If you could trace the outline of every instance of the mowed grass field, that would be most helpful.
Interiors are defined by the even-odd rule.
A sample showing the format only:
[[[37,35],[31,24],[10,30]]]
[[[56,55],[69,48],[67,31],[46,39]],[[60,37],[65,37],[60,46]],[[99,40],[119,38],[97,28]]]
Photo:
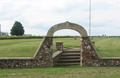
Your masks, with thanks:
[[[40,44],[41,44],[42,40],[43,39],[11,39],[7,40],[0,40],[0,57],[33,57],[33,56],[35,53]],[[64,48],[71,47],[80,47],[80,39],[74,40],[74,38],[54,38],[53,41],[53,54],[56,50],[55,46],[56,48],[56,42],[59,41],[63,41],[64,43]]]
[[[92,41],[95,41],[95,47],[97,51],[101,58],[102,57],[120,57],[120,38],[101,38],[97,39],[93,39]]]
[[[120,67],[81,67],[78,65],[76,66],[65,66],[59,67],[43,68],[33,68],[29,69],[31,68],[25,69],[26,68],[22,69],[0,69],[0,78],[120,78]]]
[[[15,69],[0,69],[0,78],[120,78],[120,67],[82,67],[79,65],[75,65],[77,66],[65,66],[59,67],[41,68],[33,68]],[[32,57],[40,44],[42,40],[43,39],[12,39],[10,40],[0,40],[0,57]],[[95,46],[98,52],[101,57],[120,57],[120,39],[116,38],[117,39],[112,38],[108,38],[104,39],[100,38],[98,39],[94,39],[91,41],[95,41]],[[78,37],[77,40],[74,40],[74,38],[54,38],[53,41],[53,48],[55,53],[55,42],[58,41],[63,41],[64,47],[64,48],[71,47],[80,47],[80,40]]]
[[[0,57],[33,57],[33,56],[36,51],[38,47],[41,43],[42,39],[10,39],[8,40],[0,40]],[[96,49],[98,52],[101,58],[102,57],[120,57],[120,38],[100,38],[98,39],[92,39],[92,41],[95,41],[95,45]],[[64,48],[71,47],[80,47],[80,38],[77,38],[77,40],[74,40],[74,38],[54,38],[53,41],[53,54],[56,51],[55,48],[56,50],[55,46],[56,46],[55,42],[59,41],[63,41],[64,42],[63,44]]]

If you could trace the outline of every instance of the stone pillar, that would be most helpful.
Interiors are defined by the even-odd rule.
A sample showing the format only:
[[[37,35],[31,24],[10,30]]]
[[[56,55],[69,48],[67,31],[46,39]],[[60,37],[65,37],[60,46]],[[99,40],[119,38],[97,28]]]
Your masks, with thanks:
[[[53,61],[52,57],[53,53],[53,37],[44,37],[44,38],[39,48],[35,57],[35,59],[43,63],[40,63],[41,67],[52,67],[53,65]]]
[[[99,57],[96,52],[93,46],[92,47],[92,43],[89,38],[90,37],[82,37],[81,40],[81,58],[82,56],[81,63],[82,65],[80,66],[97,66],[101,65],[97,63],[99,59]]]
[[[56,51],[63,51],[63,42],[56,42]]]

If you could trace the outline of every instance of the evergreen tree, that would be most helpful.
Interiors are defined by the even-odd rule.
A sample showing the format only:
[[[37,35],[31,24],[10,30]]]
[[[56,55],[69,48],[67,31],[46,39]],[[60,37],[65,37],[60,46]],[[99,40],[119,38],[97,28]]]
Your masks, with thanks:
[[[12,28],[10,33],[11,35],[22,36],[24,33],[24,29],[22,28],[24,28],[20,22],[16,21],[15,22]]]

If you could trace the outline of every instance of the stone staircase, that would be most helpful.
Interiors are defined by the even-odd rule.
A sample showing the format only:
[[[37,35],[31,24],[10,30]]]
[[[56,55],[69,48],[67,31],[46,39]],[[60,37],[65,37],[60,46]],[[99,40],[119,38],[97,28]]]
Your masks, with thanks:
[[[80,64],[80,48],[77,48],[73,47],[75,48],[70,48],[64,49],[62,53],[61,54],[61,55],[57,61],[55,65],[56,66],[63,66],[76,65]]]

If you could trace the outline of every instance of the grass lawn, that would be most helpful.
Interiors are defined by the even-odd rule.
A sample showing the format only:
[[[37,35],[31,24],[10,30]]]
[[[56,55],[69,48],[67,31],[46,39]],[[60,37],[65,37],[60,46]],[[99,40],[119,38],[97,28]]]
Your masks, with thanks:
[[[10,39],[8,40],[0,40],[0,57],[32,57],[36,51],[42,40],[43,39]],[[98,52],[101,57],[120,57],[120,38],[118,39],[117,37],[116,39],[112,38],[106,38],[104,39],[100,38],[98,39],[94,39],[91,41],[95,41],[95,46]],[[71,47],[80,47],[80,38],[77,38],[77,40],[74,40],[74,38],[54,38],[53,41],[53,52],[57,51],[55,49],[55,42],[57,41],[61,41],[65,42],[63,44],[64,48]]]
[[[94,42],[95,40],[95,45],[96,49],[98,52],[101,58],[102,57],[120,57],[120,38],[106,38],[104,39],[100,38],[98,39],[93,39]]]
[[[120,78],[120,67],[81,67],[78,65],[76,66],[67,66],[59,67],[43,68],[35,68],[29,69],[31,68],[25,69],[0,69],[0,78]]]
[[[0,57],[33,57],[34,54],[40,44],[40,41],[41,43],[42,39],[11,39],[9,40],[0,40]]]
[[[8,40],[0,40],[0,57],[33,57],[33,56],[36,51],[42,40],[43,39],[12,39]],[[79,39],[75,40],[72,39],[74,38],[54,38],[53,41],[53,52],[57,51],[55,49],[57,48],[55,48],[56,46],[55,42],[57,41],[61,41],[66,42],[64,44],[64,48],[78,46],[80,46],[80,40]],[[74,43],[71,42],[75,41],[74,42]]]

